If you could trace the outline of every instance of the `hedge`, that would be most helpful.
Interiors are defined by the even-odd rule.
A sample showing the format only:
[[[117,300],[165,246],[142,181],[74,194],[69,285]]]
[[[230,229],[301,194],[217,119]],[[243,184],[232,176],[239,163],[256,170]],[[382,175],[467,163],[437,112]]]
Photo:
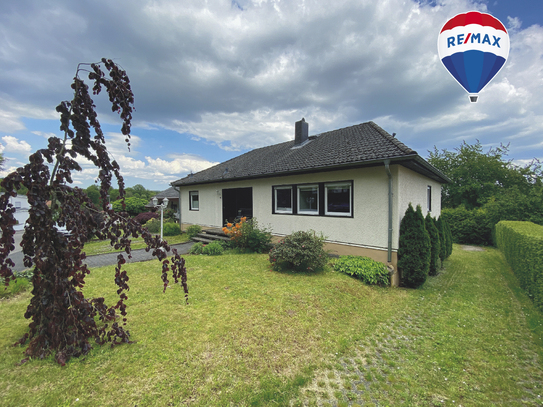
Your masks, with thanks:
[[[531,222],[509,221],[501,221],[496,226],[496,234],[497,246],[504,255],[509,264],[519,280],[521,286],[539,309],[543,310],[543,264],[541,260],[543,259],[543,226],[537,225]]]

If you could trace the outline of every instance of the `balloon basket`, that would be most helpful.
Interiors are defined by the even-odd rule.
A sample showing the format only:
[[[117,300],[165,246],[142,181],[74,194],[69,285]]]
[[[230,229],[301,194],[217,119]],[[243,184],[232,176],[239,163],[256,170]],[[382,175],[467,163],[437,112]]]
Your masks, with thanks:
[[[478,95],[476,94],[470,94],[469,97],[470,102],[472,103],[476,103],[478,100]]]

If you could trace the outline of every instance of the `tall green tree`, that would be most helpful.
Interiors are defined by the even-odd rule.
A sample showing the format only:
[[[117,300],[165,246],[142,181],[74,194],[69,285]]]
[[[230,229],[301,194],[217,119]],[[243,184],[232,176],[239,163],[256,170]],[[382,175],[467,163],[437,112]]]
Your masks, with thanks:
[[[439,257],[441,249],[441,243],[439,237],[439,233],[435,225],[435,220],[430,216],[429,212],[425,218],[425,226],[428,233],[430,237],[430,244],[431,242],[430,250],[430,254],[429,275],[432,276],[438,275],[437,274],[439,266]]]
[[[509,145],[491,148],[485,153],[480,142],[470,145],[464,141],[461,146],[453,151],[439,150],[435,146],[433,151],[429,151],[428,161],[450,178],[453,182],[442,186],[442,207],[453,208],[464,205],[468,210],[482,206],[493,198],[513,188],[517,188],[520,193],[527,194],[542,177],[541,164],[536,160],[524,166],[515,165],[508,157]]]
[[[417,288],[425,282],[429,273],[430,259],[431,250],[430,237],[425,227],[425,222],[420,205],[418,205],[415,211],[410,203],[400,224],[400,230],[398,256],[398,267],[401,273],[403,284],[408,287]]]

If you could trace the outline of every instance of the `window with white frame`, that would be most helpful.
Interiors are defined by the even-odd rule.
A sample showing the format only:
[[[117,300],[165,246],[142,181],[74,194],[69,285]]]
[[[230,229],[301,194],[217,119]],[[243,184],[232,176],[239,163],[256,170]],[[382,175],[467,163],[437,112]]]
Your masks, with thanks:
[[[298,214],[319,215],[319,187],[316,183],[316,185],[308,185],[298,186],[297,190],[298,192],[297,200],[298,202]]]
[[[292,186],[277,186],[279,187],[274,187],[275,213],[280,213],[293,214],[293,201]]]
[[[429,184],[427,187],[427,209],[430,213],[432,209],[432,188]]]
[[[199,192],[197,191],[191,191],[189,192],[190,200],[190,210],[198,211],[199,209]]]
[[[351,183],[335,183],[325,184],[325,215],[344,216],[351,216],[352,212],[351,204],[352,202],[352,193]]]

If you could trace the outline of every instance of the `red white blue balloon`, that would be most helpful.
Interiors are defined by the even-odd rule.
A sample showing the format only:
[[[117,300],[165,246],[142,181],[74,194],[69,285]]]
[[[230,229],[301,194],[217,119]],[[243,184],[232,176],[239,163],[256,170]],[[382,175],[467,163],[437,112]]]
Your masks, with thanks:
[[[503,67],[508,57],[510,45],[508,32],[503,24],[492,15],[474,11],[457,15],[446,22],[441,31],[438,38],[438,50],[439,56],[444,66],[456,80],[468,93],[471,102],[477,102],[478,94]]]

